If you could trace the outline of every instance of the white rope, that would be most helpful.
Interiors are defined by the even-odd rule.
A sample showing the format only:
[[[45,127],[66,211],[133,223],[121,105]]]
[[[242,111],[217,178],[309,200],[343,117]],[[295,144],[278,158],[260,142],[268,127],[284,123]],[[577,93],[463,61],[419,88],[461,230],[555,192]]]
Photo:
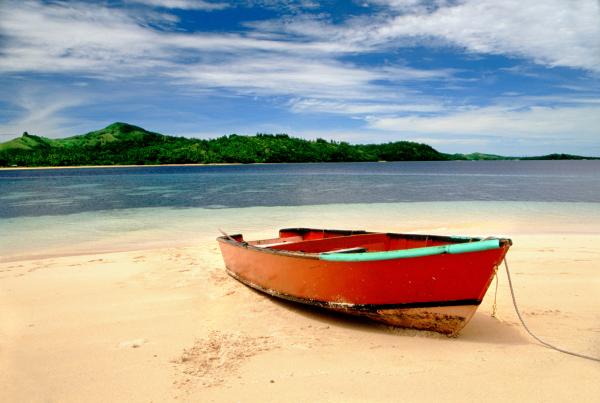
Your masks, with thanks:
[[[533,338],[546,347],[556,350],[563,353],[595,361],[600,363],[600,358],[590,356],[566,350],[560,348],[550,344],[542,340],[531,332],[523,319],[517,306],[515,295],[507,262],[505,257],[504,259],[504,263],[506,270],[507,275],[512,298],[513,304],[518,317],[521,323],[525,329]]]
[[[498,267],[497,264],[494,268],[495,286],[494,301],[492,307],[492,311],[491,316],[495,318],[496,318],[497,312],[497,303],[498,283]]]

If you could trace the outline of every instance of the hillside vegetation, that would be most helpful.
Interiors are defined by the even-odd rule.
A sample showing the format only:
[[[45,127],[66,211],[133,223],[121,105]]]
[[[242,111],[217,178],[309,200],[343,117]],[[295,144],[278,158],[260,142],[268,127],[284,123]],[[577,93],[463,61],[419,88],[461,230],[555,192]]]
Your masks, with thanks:
[[[0,144],[0,165],[7,166],[127,165],[132,164],[146,165],[161,164],[205,163],[255,163],[364,161],[449,160],[450,156],[440,153],[428,145],[404,141],[375,145],[351,145],[345,142],[337,142],[320,139],[312,141],[291,137],[285,134],[258,134],[254,136],[240,136],[235,134],[207,140],[168,136],[148,131],[138,127],[124,123],[114,123],[103,129],[78,136],[54,140],[25,133],[19,138]]]
[[[520,158],[478,153],[468,154],[446,154],[438,152],[429,145],[405,141],[401,141],[382,144],[352,145],[348,143],[318,139],[314,141],[291,137],[285,134],[258,134],[254,136],[240,136],[235,134],[208,140],[169,136],[156,133],[125,123],[116,122],[103,129],[85,134],[61,139],[51,139],[24,133],[21,137],[0,144],[0,166],[63,166],[86,165],[146,165],[200,163],[255,163],[389,161],[475,160],[526,159],[582,159],[586,158],[564,154],[553,154],[545,156]]]

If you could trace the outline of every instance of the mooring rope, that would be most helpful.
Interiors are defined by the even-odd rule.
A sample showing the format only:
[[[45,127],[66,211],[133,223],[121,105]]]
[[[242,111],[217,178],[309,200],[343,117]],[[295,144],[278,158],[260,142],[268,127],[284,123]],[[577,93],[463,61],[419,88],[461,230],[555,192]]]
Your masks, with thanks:
[[[509,268],[505,257],[504,259],[504,263],[507,275],[512,298],[513,304],[518,317],[521,323],[525,329],[529,334],[532,337],[545,347],[550,348],[563,353],[595,361],[600,363],[600,358],[574,352],[563,349],[555,346],[542,340],[534,334],[532,332],[528,327],[522,317],[518,308],[513,287],[509,270]]]
[[[497,303],[498,283],[498,267],[497,264],[494,268],[495,285],[494,300],[492,307],[492,312],[491,316],[495,318],[496,318],[497,310]]]

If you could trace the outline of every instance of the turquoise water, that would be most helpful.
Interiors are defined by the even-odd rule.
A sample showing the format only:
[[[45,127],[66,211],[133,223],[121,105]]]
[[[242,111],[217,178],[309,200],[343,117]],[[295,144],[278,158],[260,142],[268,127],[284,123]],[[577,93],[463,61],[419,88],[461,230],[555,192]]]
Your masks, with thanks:
[[[431,233],[453,235],[486,236],[494,235],[510,237],[517,234],[538,233],[597,233],[600,226],[600,203],[537,202],[405,202],[400,203],[338,204],[298,206],[233,208],[225,209],[187,208],[141,208],[77,213],[59,216],[54,215],[0,219],[0,261],[10,261],[24,258],[144,249],[157,247],[215,245],[214,240],[222,229],[231,234],[242,233],[251,238],[272,237],[280,227],[303,227],[353,229],[396,232]]]

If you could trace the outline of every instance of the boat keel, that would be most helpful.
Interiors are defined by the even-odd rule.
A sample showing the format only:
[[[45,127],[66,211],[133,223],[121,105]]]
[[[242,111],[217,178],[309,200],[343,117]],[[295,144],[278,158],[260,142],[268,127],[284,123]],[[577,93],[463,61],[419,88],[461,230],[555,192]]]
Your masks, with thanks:
[[[366,315],[372,319],[389,325],[398,327],[432,331],[444,334],[452,337],[456,336],[472,317],[477,309],[477,305],[463,305],[459,306],[426,307],[420,308],[407,308],[379,309]]]

